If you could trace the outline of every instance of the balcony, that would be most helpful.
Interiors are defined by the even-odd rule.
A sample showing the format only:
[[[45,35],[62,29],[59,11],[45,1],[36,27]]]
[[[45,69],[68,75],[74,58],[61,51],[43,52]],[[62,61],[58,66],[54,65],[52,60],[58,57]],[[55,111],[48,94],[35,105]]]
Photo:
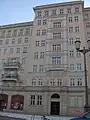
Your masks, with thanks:
[[[15,61],[14,62],[12,61],[13,62],[8,62],[4,63],[3,67],[6,68],[16,68],[16,69],[20,68],[20,63]]]
[[[64,70],[62,71],[67,70],[67,64],[49,64],[45,66],[47,72],[48,71],[59,70]]]
[[[19,79],[19,75],[17,74],[16,74],[5,73],[1,75],[1,80],[4,81],[15,81],[15,82]]]

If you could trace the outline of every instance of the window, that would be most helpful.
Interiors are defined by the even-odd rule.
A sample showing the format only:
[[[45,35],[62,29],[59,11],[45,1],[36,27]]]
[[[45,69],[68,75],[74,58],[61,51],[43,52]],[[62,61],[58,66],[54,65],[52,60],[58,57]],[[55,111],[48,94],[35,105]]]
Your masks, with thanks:
[[[43,28],[42,33],[43,36],[46,35],[46,29],[44,29]]]
[[[43,72],[44,70],[44,65],[40,65],[39,68],[39,72]]]
[[[77,57],[81,57],[81,53],[77,51],[76,50],[76,55]]]
[[[74,70],[74,64],[70,64],[70,71]]]
[[[44,52],[40,52],[40,59],[44,59]]]
[[[74,57],[74,50],[71,50],[70,53],[70,57]]]
[[[5,44],[9,44],[9,39],[6,39]]]
[[[3,30],[2,32],[1,30],[1,34],[0,38],[5,38],[5,30]]]
[[[4,49],[4,54],[8,53],[7,52],[7,48]]]
[[[18,35],[19,36],[23,36],[23,29],[20,29]]]
[[[26,47],[23,48],[23,53],[27,53],[28,52],[28,48]]]
[[[25,31],[25,36],[30,36],[30,28],[26,28]]]
[[[33,72],[37,72],[37,65],[33,65]]]
[[[32,80],[32,86],[36,86],[36,79],[34,77]]]
[[[30,104],[33,105],[35,105],[35,95],[31,95],[31,100]]]
[[[35,52],[34,55],[34,59],[38,59],[38,52]]]
[[[85,14],[85,18],[89,18],[89,14]]]
[[[0,45],[4,44],[3,43],[3,40],[0,40]]]
[[[41,20],[38,20],[37,23],[38,26],[41,25]]]
[[[18,39],[18,44],[21,44],[21,40],[23,39],[19,38]]]
[[[36,36],[40,36],[40,30],[37,30],[36,32]]]
[[[87,37],[90,38],[90,32],[87,32]]]
[[[59,33],[53,33],[53,39],[61,39],[61,32]]]
[[[64,10],[62,9],[60,9],[60,14],[63,14]]]
[[[26,57],[22,58],[22,64],[25,64],[26,62]]]
[[[42,81],[41,77],[38,81],[38,85],[41,86],[42,86]]]
[[[79,8],[77,6],[75,9],[76,14],[77,13],[79,12]]]
[[[55,80],[52,78],[50,81],[50,85],[53,86],[55,86]]]
[[[16,57],[16,61],[20,63],[20,57]]]
[[[54,22],[53,24],[53,28],[60,28],[61,26],[61,22]]]
[[[45,15],[43,16],[48,17],[49,15],[49,11],[45,11],[44,13]]]
[[[72,17],[69,17],[69,23],[73,22],[72,21]]]
[[[25,37],[24,43],[28,43],[28,37]]]
[[[57,86],[62,86],[62,79],[58,78],[57,81]]]
[[[10,48],[10,54],[12,54],[14,52],[14,48]]]
[[[44,19],[43,21],[43,25],[46,25],[47,23],[47,19]]]
[[[37,98],[37,105],[42,105],[42,95],[38,95]]]
[[[80,63],[78,63],[77,66],[77,70],[80,71],[81,71],[82,68]]]
[[[52,45],[52,50],[55,51],[61,51],[61,44],[55,44],[57,45]]]
[[[71,12],[71,8],[68,8],[67,11],[68,14],[72,13]]]
[[[86,28],[90,28],[90,22],[87,22],[86,24]]]
[[[38,17],[41,17],[42,16],[42,12],[40,11],[38,11],[37,14]]]
[[[17,35],[17,29],[14,29],[12,35],[12,37],[16,37]]]
[[[36,47],[39,47],[40,41],[36,41]]]
[[[75,28],[75,32],[79,32],[79,26],[78,26],[76,27]]]
[[[79,21],[78,16],[75,16],[74,18],[76,23],[77,22]]]
[[[41,40],[41,47],[45,46],[45,40]]]
[[[15,39],[12,39],[12,44],[15,44]]]
[[[61,64],[61,57],[52,57],[52,64]]]
[[[11,30],[8,30],[6,36],[7,38],[11,37]]]
[[[69,27],[69,33],[72,33],[73,31],[73,27]]]
[[[5,59],[2,59],[2,64],[6,63],[5,62]]]
[[[16,53],[20,53],[20,48],[17,48],[17,49]]]
[[[74,78],[70,78],[70,86],[75,86],[75,79]]]
[[[56,9],[55,9],[53,10],[52,11],[52,15],[56,15]]]
[[[73,38],[69,38],[69,44],[73,45],[72,44],[74,43]]]
[[[77,84],[78,86],[82,86],[82,78],[78,78],[77,80]]]

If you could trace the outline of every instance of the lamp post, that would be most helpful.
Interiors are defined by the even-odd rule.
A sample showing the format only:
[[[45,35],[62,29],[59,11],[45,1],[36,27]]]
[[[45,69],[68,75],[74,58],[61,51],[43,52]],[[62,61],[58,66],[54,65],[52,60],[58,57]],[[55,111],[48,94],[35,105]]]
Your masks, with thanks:
[[[3,102],[3,89],[0,90],[2,91],[1,94],[0,105],[0,111],[3,111],[3,104],[2,106]]]
[[[84,57],[84,65],[85,79],[85,102],[84,111],[87,112],[89,111],[88,96],[88,91],[87,78],[87,74],[86,61],[86,53],[90,52],[90,40],[87,41],[88,45],[88,50],[87,47],[86,49],[84,45],[83,49],[80,49],[80,47],[81,41],[77,40],[76,42],[75,40],[75,46],[77,51],[83,53]]]

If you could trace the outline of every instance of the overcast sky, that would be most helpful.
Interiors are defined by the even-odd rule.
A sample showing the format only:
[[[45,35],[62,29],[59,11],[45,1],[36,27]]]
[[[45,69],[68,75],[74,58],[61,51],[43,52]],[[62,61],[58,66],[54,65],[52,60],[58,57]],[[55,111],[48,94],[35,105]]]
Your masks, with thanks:
[[[33,7],[39,5],[45,4],[56,3],[63,2],[74,1],[76,0],[0,0],[0,25],[9,24],[23,22],[25,22],[33,20],[34,16]],[[90,6],[90,0],[84,0],[85,6],[86,8],[86,6]]]

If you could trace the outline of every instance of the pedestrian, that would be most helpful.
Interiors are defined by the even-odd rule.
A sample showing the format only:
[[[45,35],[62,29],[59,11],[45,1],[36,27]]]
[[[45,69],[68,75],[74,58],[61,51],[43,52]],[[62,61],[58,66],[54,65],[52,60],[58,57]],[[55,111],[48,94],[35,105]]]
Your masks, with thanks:
[[[44,116],[42,116],[41,120],[50,120]]]

